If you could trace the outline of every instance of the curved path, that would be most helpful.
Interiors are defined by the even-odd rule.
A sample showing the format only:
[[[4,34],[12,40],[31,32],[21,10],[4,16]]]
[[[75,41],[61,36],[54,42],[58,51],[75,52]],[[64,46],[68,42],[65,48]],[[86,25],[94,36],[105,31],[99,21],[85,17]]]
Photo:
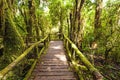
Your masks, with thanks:
[[[63,46],[63,42],[61,41],[50,41],[50,45],[49,46],[46,54],[41,57],[41,58],[37,63],[35,69],[34,69],[32,74],[29,80],[77,80],[74,75],[74,74],[70,69],[69,64],[68,66],[67,60],[65,54],[64,48]]]

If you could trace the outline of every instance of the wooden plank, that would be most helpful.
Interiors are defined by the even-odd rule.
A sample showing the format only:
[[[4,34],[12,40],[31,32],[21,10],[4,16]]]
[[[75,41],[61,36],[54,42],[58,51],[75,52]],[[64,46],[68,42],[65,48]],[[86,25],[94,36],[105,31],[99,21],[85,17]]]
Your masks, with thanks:
[[[66,71],[62,72],[53,72],[55,71],[51,72],[53,71],[49,72],[50,71],[46,72],[42,72],[38,71],[40,72],[36,71],[38,72],[33,72],[37,74],[34,75],[43,76],[70,76],[74,75],[73,72],[67,72],[69,71],[65,72]]]
[[[62,64],[69,65],[65,62],[55,61],[44,61],[40,63],[43,64],[54,64],[52,65],[57,64]]]
[[[34,80],[75,80],[77,79],[73,76],[38,76],[40,77],[35,77]]]
[[[66,69],[64,68],[68,69],[69,67],[70,66],[62,65],[60,66],[51,66],[50,65],[51,69]],[[37,66],[36,65],[36,69],[42,68],[43,69],[47,68],[48,67],[50,66]]]
[[[41,69],[36,69],[33,71],[37,72],[35,71],[46,72],[70,72],[70,70],[65,68],[61,69],[62,68],[58,69],[54,68],[56,69],[53,68],[52,70],[49,66],[48,68],[43,69],[39,68]]]
[[[65,52],[63,48],[63,44],[62,41],[52,41],[51,40],[50,45],[47,51],[46,55],[42,55],[41,59],[38,61],[36,66],[35,69],[34,69],[30,79],[28,80],[77,80],[74,75],[74,71],[73,73],[72,70],[71,71],[67,62],[66,55],[65,57]]]

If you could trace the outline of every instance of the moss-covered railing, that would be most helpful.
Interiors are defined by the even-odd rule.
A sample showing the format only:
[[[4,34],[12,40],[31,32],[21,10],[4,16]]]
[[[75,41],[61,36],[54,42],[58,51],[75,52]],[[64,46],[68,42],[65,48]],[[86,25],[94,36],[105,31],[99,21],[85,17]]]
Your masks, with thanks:
[[[31,50],[37,46],[42,42],[44,42],[44,46],[41,50],[39,54],[38,54],[36,59],[33,64],[31,68],[26,76],[27,77],[23,80],[27,80],[28,79],[30,75],[32,70],[36,63],[38,58],[39,58],[43,50],[47,44],[48,40],[49,42],[49,37],[47,36],[43,39],[42,39],[39,41],[33,44],[28,48],[16,59],[6,67],[2,70],[0,72],[0,80],[7,80],[5,78],[6,74],[13,70],[18,64],[20,64],[21,61],[29,54]]]
[[[82,53],[83,52],[80,52],[76,45],[64,34],[63,33],[64,37],[64,44],[66,48],[68,55],[69,58],[72,65],[75,70],[76,74],[77,73],[80,80],[84,80],[83,75],[82,77],[82,72],[80,71],[85,71],[90,72],[93,76],[93,80],[103,80],[103,76],[101,74],[89,61]],[[80,62],[83,64],[82,66],[80,63]]]

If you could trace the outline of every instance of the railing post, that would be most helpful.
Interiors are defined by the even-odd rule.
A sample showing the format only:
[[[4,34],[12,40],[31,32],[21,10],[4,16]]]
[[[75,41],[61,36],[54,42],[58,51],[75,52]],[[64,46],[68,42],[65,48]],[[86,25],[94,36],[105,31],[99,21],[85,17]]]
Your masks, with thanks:
[[[46,40],[44,40],[44,46],[46,46]]]
[[[65,46],[66,48],[65,40],[66,40],[63,35],[63,43]]]
[[[50,40],[50,33],[48,36],[48,43]]]
[[[46,38],[40,40],[40,41],[37,42],[32,45],[27,49],[16,59],[11,63],[3,69],[0,71],[0,80],[4,80],[4,78],[8,72],[15,68],[19,63],[21,63],[22,60],[29,54],[32,49],[33,51],[33,47],[34,48],[40,44],[41,42],[45,42],[43,41],[49,36],[44,37]],[[38,49],[37,48],[37,50],[38,50]],[[6,79],[5,78],[5,80],[6,80]]]
[[[61,32],[61,40],[63,40],[63,34]]]
[[[33,52],[35,58],[38,58],[38,52],[39,54],[38,50],[38,46],[36,46],[34,50],[34,54]]]
[[[69,49],[68,46],[68,42],[65,38],[65,47]]]
[[[46,48],[48,46],[49,40],[49,34],[47,38],[47,43]]]

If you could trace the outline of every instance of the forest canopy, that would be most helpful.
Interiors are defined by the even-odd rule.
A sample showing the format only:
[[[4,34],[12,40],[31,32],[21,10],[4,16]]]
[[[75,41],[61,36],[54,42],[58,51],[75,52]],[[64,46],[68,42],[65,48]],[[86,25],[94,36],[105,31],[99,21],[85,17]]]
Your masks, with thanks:
[[[54,40],[59,39],[63,40],[63,35],[61,34],[65,34],[78,48],[87,58],[103,75],[105,79],[106,80],[119,80],[120,78],[120,0],[0,0],[0,70],[4,69],[5,67],[19,57],[23,51],[24,52],[29,46],[29,43],[33,43],[38,41],[42,39],[47,35],[51,35],[51,40]],[[32,60],[28,60],[27,56],[22,63],[22,65],[19,69],[26,70],[26,74],[27,72],[26,67],[28,68],[33,62]],[[15,74],[18,78],[22,79],[25,74],[20,73],[22,74]],[[82,72],[84,74],[88,74],[83,71]],[[19,75],[23,76],[20,78],[20,76]],[[83,75],[84,77],[85,79],[85,75]],[[88,80],[87,78],[84,80]]]

